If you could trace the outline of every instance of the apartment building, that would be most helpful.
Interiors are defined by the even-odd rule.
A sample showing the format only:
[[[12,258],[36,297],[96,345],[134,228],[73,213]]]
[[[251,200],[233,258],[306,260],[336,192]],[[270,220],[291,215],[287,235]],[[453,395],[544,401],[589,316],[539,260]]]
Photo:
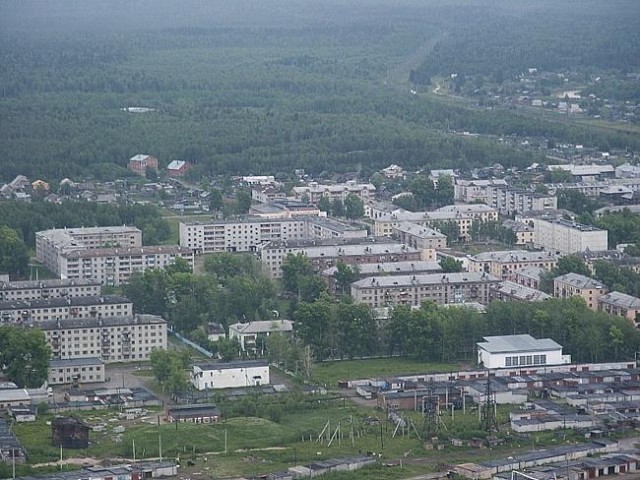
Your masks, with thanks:
[[[535,241],[535,229],[531,226],[525,223],[513,220],[507,219],[502,222],[502,226],[513,231],[516,238],[515,245],[520,245],[525,246],[530,245],[534,245]]]
[[[167,349],[167,322],[159,316],[138,314],[134,316],[68,319],[64,320],[50,320],[39,322],[32,322],[29,326],[42,330],[45,334],[47,342],[52,351],[52,359],[100,358],[106,363],[148,360],[152,350],[157,348],[162,349]]]
[[[165,246],[153,246],[126,248],[113,248],[73,251],[60,255],[60,277],[68,279],[91,279],[99,282],[103,285],[118,286],[128,282],[132,274],[136,272],[143,273],[148,269],[157,268],[163,268],[174,263],[177,258],[181,258],[189,263],[193,269],[193,252],[189,248],[169,245]]]
[[[60,255],[74,251],[100,249],[118,247],[125,248],[142,246],[142,231],[135,227],[121,226],[110,226],[106,227],[73,228],[65,229],[54,229],[36,232],[36,257],[45,267],[56,275],[60,275]]]
[[[355,301],[366,304],[374,308],[388,306],[402,305],[419,306],[425,301],[432,301],[438,304],[461,304],[467,302],[477,302],[487,306],[491,299],[490,293],[492,285],[497,285],[501,280],[488,274],[464,272],[458,273],[379,276],[363,279],[353,283],[351,287],[351,294]]]
[[[498,211],[486,205],[477,204],[479,205],[456,205],[446,206],[431,212],[411,212],[403,210],[379,215],[374,221],[374,235],[379,236],[392,236],[394,229],[406,222],[433,228],[437,230],[439,225],[450,222],[455,223],[458,229],[460,239],[466,239],[470,237],[471,229],[474,221],[496,221],[498,217]]]
[[[619,292],[615,291],[600,296],[597,301],[598,310],[625,318],[633,323],[637,328],[640,324],[640,298]]]
[[[265,203],[265,204],[284,199],[286,198],[286,194],[279,189],[273,186],[269,185],[261,186],[260,185],[252,188],[252,200],[253,200],[259,203]]]
[[[419,250],[429,250],[446,248],[447,244],[447,236],[431,228],[407,222],[406,221],[393,229],[392,237],[399,241]]]
[[[515,276],[515,282],[521,285],[536,289],[539,289],[540,284],[543,273],[547,271],[546,269],[540,267],[534,266],[526,267],[516,271]]]
[[[303,216],[310,217],[326,216],[326,213],[320,211],[316,206],[293,200],[281,200],[276,202],[252,205],[249,211],[249,215],[266,219],[276,219],[281,218],[285,219]]]
[[[365,228],[323,217],[300,216],[300,217],[270,219],[258,217],[246,217],[230,220],[214,220],[210,222],[180,222],[180,245],[198,254],[203,254],[223,251],[230,252],[253,252],[258,251],[260,246],[272,241],[300,240],[314,238],[363,238],[367,236],[367,232]]]
[[[376,187],[370,183],[358,183],[352,180],[345,183],[329,185],[319,184],[316,182],[310,182],[305,186],[294,187],[292,190],[294,197],[299,200],[303,199],[315,205],[324,197],[332,200],[339,200],[344,201],[349,194],[354,194],[365,202],[374,197]]]
[[[442,271],[440,264],[433,260],[420,260],[416,261],[407,261],[365,264],[354,264],[350,266],[355,269],[358,274],[359,279],[384,275],[392,275],[438,273]],[[334,274],[338,271],[336,266],[325,269],[321,272],[321,276],[329,288],[329,292],[338,293],[338,285],[336,284]]]
[[[578,296],[584,299],[588,307],[593,310],[598,310],[598,299],[603,295],[607,293],[607,288],[600,282],[586,276],[574,273],[569,273],[564,275],[554,278],[554,297],[559,298],[566,298]]]
[[[519,271],[529,267],[538,267],[548,271],[555,267],[557,263],[557,255],[551,252],[536,252],[521,250],[504,251],[484,252],[468,258],[468,270],[471,272],[482,272],[490,274],[503,280],[516,280],[516,276]]]
[[[614,188],[623,188],[627,189],[631,192],[636,192],[640,191],[640,178],[619,178],[602,181],[598,181],[583,183],[548,184],[547,185],[550,193],[554,194],[559,190],[570,190],[579,192],[586,196],[597,197],[601,195],[601,193]]]
[[[55,319],[80,318],[94,318],[120,316],[131,316],[133,312],[133,303],[125,297],[112,295],[105,296],[73,297],[59,297],[44,299],[18,300],[4,301],[0,302],[0,323],[13,323],[33,321],[37,322]]]
[[[531,217],[526,220],[527,223],[532,224],[535,232],[534,237],[534,246],[540,248],[553,252],[557,252],[561,254],[569,254],[583,252],[587,250],[594,251],[600,251],[607,250],[608,246],[608,232],[589,225],[580,224],[569,220],[553,218],[549,218]]]
[[[509,280],[506,280],[492,287],[490,292],[492,300],[509,301],[514,301],[537,302],[552,298],[551,296],[537,289],[525,286]]]
[[[472,180],[456,179],[454,187],[454,199],[456,202],[473,203],[477,203],[481,202],[491,206],[493,202],[488,189],[491,187],[508,187],[506,180],[502,179]]]
[[[527,190],[517,189],[501,186],[491,186],[487,188],[487,204],[497,209],[500,214],[508,216],[510,215],[524,213],[534,210],[540,210],[557,209],[557,199],[556,195],[538,193]]]
[[[98,383],[105,381],[105,369],[104,362],[99,357],[88,357],[88,358],[62,359],[53,359],[49,361],[48,382],[49,385],[77,384]]]
[[[48,280],[4,282],[0,281],[0,301],[30,300],[51,298],[58,297],[76,297],[99,296],[101,291],[101,283],[94,280],[88,279],[69,280],[71,279],[46,279]]]
[[[336,265],[340,261],[347,264],[379,263],[422,260],[420,251],[389,239],[368,238],[364,239],[355,239],[284,241],[270,242],[261,249],[261,259],[265,273],[272,278],[280,278],[282,274],[282,263],[288,254],[301,254],[307,256],[318,272]]]

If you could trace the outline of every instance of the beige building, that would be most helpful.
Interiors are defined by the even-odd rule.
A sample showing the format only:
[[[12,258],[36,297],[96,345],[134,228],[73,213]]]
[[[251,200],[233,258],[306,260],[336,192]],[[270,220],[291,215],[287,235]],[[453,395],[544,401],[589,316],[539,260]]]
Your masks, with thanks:
[[[142,231],[135,227],[119,226],[110,226],[106,227],[75,228],[63,229],[54,229],[36,232],[36,258],[49,270],[57,275],[61,275],[60,255],[75,251],[100,249],[116,247],[126,248],[142,246]]]
[[[259,353],[263,355],[264,351],[257,352],[260,346],[257,341],[259,336],[266,337],[273,333],[279,333],[285,335],[291,335],[293,332],[293,322],[289,320],[274,319],[266,321],[257,321],[245,323],[237,323],[229,325],[229,339],[237,338],[241,349],[246,352]]]
[[[354,194],[366,202],[375,195],[376,188],[373,184],[369,183],[360,184],[355,181],[349,181],[345,183],[329,185],[318,184],[317,182],[309,182],[307,186],[294,187],[292,190],[294,197],[299,200],[306,199],[312,204],[316,204],[324,197],[332,200],[345,200],[349,194]]]
[[[490,291],[492,286],[498,284],[501,280],[483,273],[477,273],[466,272],[462,273],[450,273],[380,276],[363,279],[353,283],[351,287],[351,294],[355,301],[366,304],[374,308],[397,305],[419,306],[425,301],[432,301],[438,304],[460,304],[468,302],[476,302],[486,305],[491,301]]]
[[[483,252],[469,258],[468,265],[469,272],[485,272],[503,280],[515,280],[518,272],[523,269],[529,267],[538,267],[548,271],[555,267],[557,263],[557,256],[550,252],[534,252],[522,250],[512,250],[508,251]]]
[[[60,274],[62,278],[71,279],[90,279],[98,281],[103,285],[118,286],[128,282],[132,274],[136,272],[143,273],[148,269],[163,268],[174,263],[177,258],[184,259],[193,269],[193,253],[189,248],[167,245],[165,246],[152,246],[128,248],[112,248],[71,251],[60,256]]]
[[[49,364],[48,381],[48,385],[80,384],[105,382],[105,367],[102,359],[95,357],[84,358],[68,359],[63,360],[59,359],[52,359]]]
[[[625,318],[633,323],[637,328],[640,324],[640,298],[619,292],[615,291],[599,297],[597,301],[598,303],[598,310],[602,311]]]
[[[533,227],[525,223],[513,220],[506,220],[502,222],[502,226],[511,230],[515,233],[516,240],[515,244],[525,246],[530,245],[530,246],[534,245],[535,241],[535,231]]]
[[[406,222],[394,228],[392,236],[399,241],[419,250],[429,250],[446,248],[447,244],[447,237],[443,234],[433,229],[419,225]]]
[[[554,297],[559,298],[566,298],[578,296],[584,299],[588,307],[593,310],[598,310],[598,299],[608,291],[605,285],[598,281],[580,274],[571,273],[554,278]]]
[[[94,318],[120,316],[131,316],[133,312],[133,304],[129,299],[119,296],[110,295],[106,296],[78,297],[61,297],[44,299],[22,300],[17,300],[0,302],[0,323],[16,323],[28,321],[36,322],[55,319],[80,318]]]
[[[101,291],[101,283],[94,280],[88,279],[69,280],[71,279],[48,279],[46,280],[6,282],[0,282],[0,301],[27,300],[44,299],[58,297],[76,297],[99,296]]]
[[[70,359],[98,357],[106,363],[118,362],[141,361],[148,360],[152,349],[167,349],[167,324],[165,320],[158,316],[138,314],[134,316],[56,320],[49,320],[30,324],[30,326],[44,331],[47,342],[52,352],[52,359]]]
[[[557,252],[561,254],[569,254],[583,252],[587,250],[594,251],[602,251],[608,249],[608,232],[589,225],[585,225],[563,219],[541,218],[536,216],[531,218],[523,219],[526,223],[534,225],[535,237],[534,246],[540,248],[553,252]]]
[[[209,222],[180,222],[180,245],[198,254],[202,254],[218,252],[252,252],[259,251],[260,247],[271,241],[277,241],[300,240],[314,238],[363,238],[367,236],[366,229],[333,219],[315,216],[297,216],[290,218],[265,218],[249,216],[240,219],[228,220],[216,220]]]
[[[521,285],[536,289],[539,289],[540,284],[542,276],[547,270],[547,269],[535,266],[525,267],[515,272],[515,282]]]
[[[367,239],[324,240],[288,241],[270,242],[261,249],[261,259],[264,271],[270,278],[280,278],[282,274],[282,263],[288,254],[302,254],[309,258],[316,271],[321,271],[336,265],[340,261],[347,264],[380,263],[422,260],[421,252],[402,243],[395,242],[389,239],[365,238]]]
[[[495,221],[499,218],[496,210],[486,205],[478,204],[476,205],[453,205],[443,207],[435,211],[427,212],[411,212],[404,210],[378,215],[374,220],[374,234],[377,236],[392,236],[394,229],[399,227],[402,223],[410,223],[433,228],[437,230],[440,225],[451,222],[455,223],[458,228],[460,238],[465,239],[470,237],[472,224],[476,221]]]

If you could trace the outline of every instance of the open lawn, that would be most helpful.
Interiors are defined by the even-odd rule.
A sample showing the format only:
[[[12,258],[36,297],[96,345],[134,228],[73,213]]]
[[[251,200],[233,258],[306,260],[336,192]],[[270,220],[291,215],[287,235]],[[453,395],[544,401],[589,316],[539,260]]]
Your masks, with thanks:
[[[278,422],[256,417],[241,417],[228,419],[216,424],[168,424],[156,421],[159,411],[150,413],[144,420],[126,421],[119,419],[117,410],[73,413],[93,425],[102,424],[106,426],[103,432],[90,432],[90,448],[82,450],[63,450],[64,459],[78,458],[78,463],[83,463],[82,458],[111,459],[133,459],[134,442],[137,459],[158,458],[161,443],[163,458],[180,458],[184,471],[223,478],[234,475],[267,473],[320,459],[362,454],[369,452],[382,453],[381,463],[403,460],[403,467],[376,467],[347,476],[327,477],[337,479],[402,478],[443,468],[442,464],[479,461],[511,455],[516,452],[575,439],[558,437],[553,433],[542,433],[526,437],[512,435],[509,444],[492,450],[484,449],[454,448],[446,439],[450,437],[469,438],[482,435],[477,413],[469,408],[465,416],[461,411],[442,413],[442,430],[426,434],[423,417],[415,412],[403,414],[416,426],[404,436],[399,431],[394,438],[394,424],[385,421],[383,411],[355,406],[347,402],[344,406],[334,405],[328,407],[283,414]],[[58,461],[60,451],[50,444],[50,426],[45,424],[54,417],[47,415],[30,424],[16,424],[13,429],[29,454],[29,464]],[[425,450],[416,432],[425,437],[439,436],[445,450]],[[498,421],[503,432],[510,407],[498,407]],[[125,432],[119,435],[113,431],[116,426],[125,426]],[[186,466],[187,461],[193,461],[196,465]]]
[[[313,369],[312,380],[318,384],[333,388],[337,387],[339,381],[354,379],[377,378],[383,378],[392,376],[457,371],[462,367],[456,364],[429,363],[400,357],[388,357],[360,360],[343,360],[318,363]]]

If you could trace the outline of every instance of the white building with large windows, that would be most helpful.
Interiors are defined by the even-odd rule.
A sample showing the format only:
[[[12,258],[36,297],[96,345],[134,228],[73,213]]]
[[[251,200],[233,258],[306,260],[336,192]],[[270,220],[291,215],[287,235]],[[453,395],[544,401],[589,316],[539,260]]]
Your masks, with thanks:
[[[516,368],[538,367],[548,365],[558,365],[571,363],[571,355],[562,355],[563,347],[550,338],[536,339],[526,333],[522,335],[494,336],[483,337],[485,341],[477,343],[478,364],[488,369],[509,368],[518,367]]]

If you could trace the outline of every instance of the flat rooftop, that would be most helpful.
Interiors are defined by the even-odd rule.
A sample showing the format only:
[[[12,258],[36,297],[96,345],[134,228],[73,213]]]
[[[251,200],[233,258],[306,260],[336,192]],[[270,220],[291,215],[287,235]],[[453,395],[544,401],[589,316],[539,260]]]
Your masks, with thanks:
[[[408,287],[424,285],[447,284],[486,283],[497,283],[501,280],[485,273],[475,272],[461,272],[459,273],[441,273],[429,274],[407,275],[382,275],[378,277],[371,277],[352,283],[352,286],[359,289],[374,288],[393,288]]]
[[[477,342],[479,347],[491,353],[502,353],[555,350],[562,349],[560,345],[551,339],[547,338],[543,339],[537,339],[527,334],[521,335],[495,336],[484,337],[485,342]]]
[[[43,299],[42,298],[29,300],[13,300],[0,302],[0,311],[13,310],[24,310],[53,308],[64,307],[89,306],[107,304],[132,304],[131,300],[122,296],[108,295],[106,296],[63,297]]]
[[[110,317],[88,318],[38,321],[29,323],[28,325],[45,331],[103,327],[130,326],[140,325],[167,324],[166,320],[159,316],[143,314],[138,314],[133,316],[118,316]]]

